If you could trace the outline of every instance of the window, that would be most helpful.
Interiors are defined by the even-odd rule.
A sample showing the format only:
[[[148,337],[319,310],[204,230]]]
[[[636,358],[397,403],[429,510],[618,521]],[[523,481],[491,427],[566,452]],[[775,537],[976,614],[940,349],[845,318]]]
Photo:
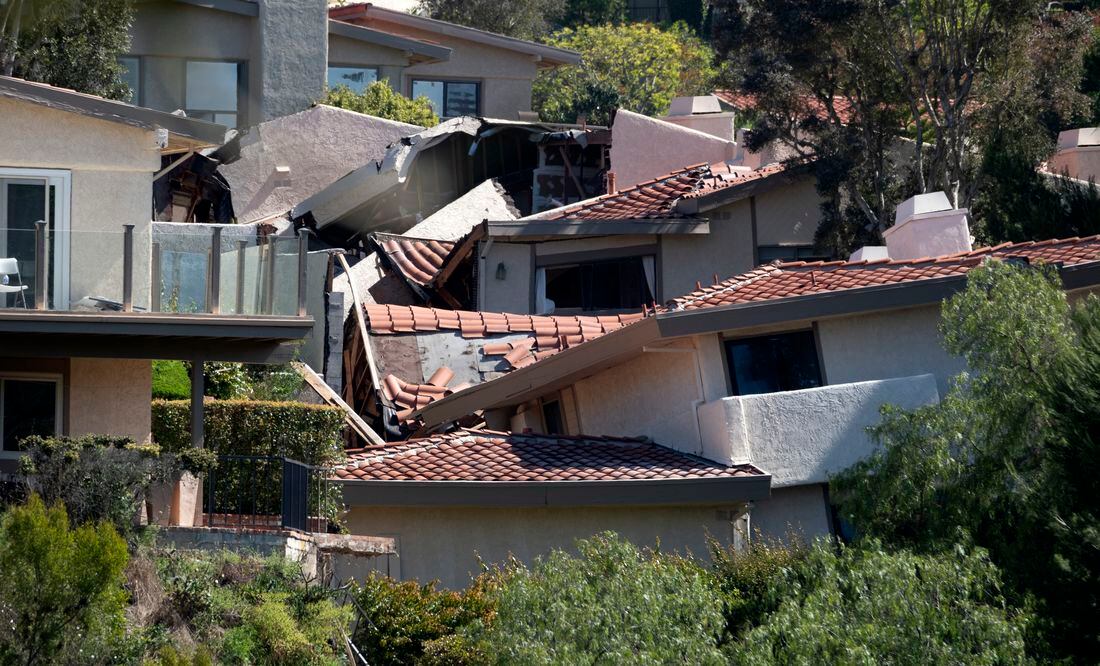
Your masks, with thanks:
[[[542,401],[542,410],[544,429],[544,434],[565,434],[564,425],[560,401],[556,399]]]
[[[344,85],[350,88],[353,92],[360,93],[373,83],[378,80],[379,72],[378,68],[364,67],[338,66],[330,64],[328,68],[327,81],[329,89],[333,89],[340,85]]]
[[[0,376],[0,448],[7,451],[19,450],[18,443],[24,438],[32,435],[49,436],[58,434],[60,421],[60,378],[56,377],[28,375]]]
[[[0,307],[34,307],[36,294],[45,293],[47,307],[54,309],[67,309],[69,304],[68,283],[70,173],[62,170],[7,168],[0,167],[0,258],[14,260],[5,262],[7,272],[0,274],[0,284],[27,288],[0,293]],[[39,220],[46,222],[45,272],[46,284],[36,284],[36,224]]]
[[[812,331],[797,332],[768,335],[727,341],[726,346],[734,395],[748,395],[805,389],[823,385],[819,367],[815,337]]]
[[[477,115],[480,105],[480,84],[475,82],[444,81],[415,79],[412,83],[412,95],[414,99],[421,96],[428,98],[436,114],[442,117],[455,117],[465,115]]]
[[[765,264],[777,260],[784,261],[807,261],[828,260],[828,257],[815,252],[813,245],[793,245],[789,246],[758,246],[758,264]]]
[[[240,64],[233,62],[201,61],[187,61],[186,66],[185,93],[185,109],[188,116],[221,124],[231,128],[238,125],[238,104],[240,92]]]
[[[131,93],[129,101],[131,104],[142,105],[141,94],[141,59],[137,56],[123,56],[118,58],[118,63],[123,69],[121,76],[121,80],[129,89]]]
[[[609,260],[570,264],[540,268],[536,276],[538,283],[535,291],[540,298],[539,314],[567,310],[593,311],[606,310],[634,310],[654,301],[655,285],[654,256],[641,256]]]

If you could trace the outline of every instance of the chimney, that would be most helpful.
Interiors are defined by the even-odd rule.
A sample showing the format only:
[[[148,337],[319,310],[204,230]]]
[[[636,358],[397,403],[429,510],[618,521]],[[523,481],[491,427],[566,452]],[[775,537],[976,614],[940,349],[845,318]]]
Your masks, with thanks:
[[[1090,179],[1100,181],[1100,127],[1069,130],[1061,132],[1058,138],[1058,150],[1048,163],[1048,171],[1058,175],[1067,174],[1072,178],[1086,181]]]
[[[706,96],[682,97],[673,98],[668,115],[659,119],[664,121],[718,137],[727,141],[735,141],[735,133],[734,114],[722,111],[720,103],[716,96]]]
[[[617,193],[616,174],[612,171],[608,171],[606,174],[606,186],[607,194],[613,194]]]
[[[972,251],[972,242],[967,221],[968,209],[953,209],[944,191],[913,196],[898,206],[895,217],[895,224],[884,232],[889,258],[895,260],[906,260],[947,255]]]

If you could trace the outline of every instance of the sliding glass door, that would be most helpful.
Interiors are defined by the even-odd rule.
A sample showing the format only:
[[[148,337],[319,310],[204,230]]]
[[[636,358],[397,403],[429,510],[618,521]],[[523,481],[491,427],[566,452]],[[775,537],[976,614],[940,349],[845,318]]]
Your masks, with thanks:
[[[69,171],[0,168],[0,286],[0,307],[34,307],[36,295],[43,289],[49,309],[68,309]],[[44,283],[40,285],[37,278],[36,225],[40,220],[46,223]]]

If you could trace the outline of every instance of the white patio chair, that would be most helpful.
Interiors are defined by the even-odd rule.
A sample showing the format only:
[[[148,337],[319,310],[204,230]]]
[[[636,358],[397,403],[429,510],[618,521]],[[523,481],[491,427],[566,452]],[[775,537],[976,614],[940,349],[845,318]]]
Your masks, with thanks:
[[[27,309],[26,291],[28,287],[22,284],[18,266],[18,260],[15,258],[0,258],[0,294],[16,293],[22,302],[22,307]],[[13,274],[15,284],[11,284]]]

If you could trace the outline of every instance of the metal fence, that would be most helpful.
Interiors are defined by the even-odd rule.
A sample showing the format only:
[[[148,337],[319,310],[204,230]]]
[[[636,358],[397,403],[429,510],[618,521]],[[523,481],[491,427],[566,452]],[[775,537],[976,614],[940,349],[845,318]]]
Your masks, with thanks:
[[[311,532],[326,532],[336,499],[332,496],[328,470],[284,457],[247,455],[218,455],[218,466],[205,476],[203,510],[207,526],[261,529],[293,529]]]

